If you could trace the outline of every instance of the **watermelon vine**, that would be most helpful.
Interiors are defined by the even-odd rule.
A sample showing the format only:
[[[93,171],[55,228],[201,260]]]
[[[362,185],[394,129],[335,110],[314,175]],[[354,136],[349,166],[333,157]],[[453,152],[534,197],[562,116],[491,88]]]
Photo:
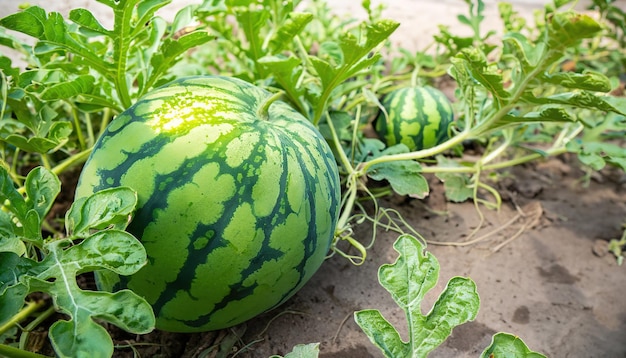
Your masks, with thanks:
[[[113,28],[105,28],[88,9],[73,9],[67,18],[34,5],[0,20],[0,44],[24,54],[24,66],[0,54],[0,160],[0,220],[0,337],[16,337],[18,323],[44,303],[25,301],[33,291],[50,293],[49,309],[31,324],[36,325],[57,311],[72,317],[50,325],[51,345],[60,357],[80,351],[112,354],[113,344],[104,329],[92,320],[97,317],[139,334],[156,328],[179,332],[198,332],[231,327],[284,303],[308,281],[328,256],[336,253],[359,265],[366,260],[369,245],[354,235],[353,226],[368,221],[381,228],[420,236],[390,210],[380,207],[378,198],[391,192],[422,199],[430,192],[425,174],[434,174],[444,182],[448,199],[498,207],[502,201],[497,191],[484,180],[484,174],[552,155],[574,152],[593,171],[610,164],[626,170],[626,153],[607,139],[620,138],[625,129],[626,101],[610,94],[623,67],[617,60],[606,75],[596,71],[567,71],[561,66],[568,61],[587,61],[583,54],[601,47],[605,21],[561,8],[568,0],[547,5],[537,26],[526,26],[506,4],[499,7],[506,31],[498,44],[489,44],[490,35],[481,33],[484,2],[469,3],[469,14],[458,17],[474,33],[469,37],[456,36],[443,27],[435,39],[434,53],[400,51],[399,55],[387,40],[401,24],[380,17],[380,10],[363,0],[366,21],[346,23],[326,13],[320,1],[299,12],[299,1],[207,1],[182,8],[170,23],[156,15],[169,1],[137,0],[98,0],[113,13]],[[83,163],[74,203],[63,221],[48,217],[60,187],[59,174],[66,180]],[[95,271],[99,291],[85,291],[76,285],[75,275]],[[469,160],[460,156],[468,142],[482,146],[485,154]],[[443,77],[456,87],[447,97],[435,87]],[[18,31],[35,39],[33,47],[4,30]],[[0,344],[0,353],[16,356],[24,351]],[[90,339],[82,341],[71,334],[74,329],[89,332]],[[418,256],[402,255],[400,263],[420,261],[421,249]],[[316,344],[293,350],[317,353]],[[372,201],[374,211],[364,209],[362,201]],[[379,333],[362,320],[372,337]],[[536,133],[549,138],[549,146],[540,141]],[[622,240],[612,244],[620,256]],[[419,318],[412,305],[402,308]],[[93,303],[96,298],[108,303],[105,308]],[[493,339],[518,344],[511,337]],[[403,352],[411,350],[394,338]],[[493,196],[490,202],[480,192]]]

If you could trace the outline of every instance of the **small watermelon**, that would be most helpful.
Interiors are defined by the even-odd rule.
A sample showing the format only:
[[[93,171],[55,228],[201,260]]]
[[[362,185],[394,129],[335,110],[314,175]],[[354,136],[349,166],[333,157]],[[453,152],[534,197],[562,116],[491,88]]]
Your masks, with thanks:
[[[75,197],[80,198],[109,187],[129,186],[138,192],[138,208],[128,228],[146,246],[148,264],[133,276],[125,277],[103,272],[97,274],[99,289],[115,290],[127,287],[145,298],[153,307],[159,329],[177,332],[196,332],[221,329],[241,323],[284,302],[307,282],[324,261],[334,236],[340,203],[340,185],[337,166],[329,145],[310,122],[284,102],[270,100],[271,93],[239,79],[214,76],[181,78],[149,93],[115,119],[98,140],[81,174]]]
[[[450,102],[441,91],[429,86],[404,87],[393,91],[383,98],[382,105],[386,111],[380,111],[375,121],[375,129],[380,138],[389,146],[395,145],[400,143],[404,144],[412,151],[425,149],[433,147],[443,142],[449,138],[450,128],[454,118],[453,110]]]

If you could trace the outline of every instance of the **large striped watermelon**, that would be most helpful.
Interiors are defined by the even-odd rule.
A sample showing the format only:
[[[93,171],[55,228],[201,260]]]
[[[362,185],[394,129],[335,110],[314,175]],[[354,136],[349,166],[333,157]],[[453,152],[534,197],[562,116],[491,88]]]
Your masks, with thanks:
[[[333,239],[340,199],[340,187],[337,167],[330,148],[315,128],[301,115],[282,101],[268,102],[269,92],[237,79],[221,77],[193,77],[180,79],[151,92],[114,120],[98,141],[82,172],[76,193],[77,199],[107,187],[128,186],[138,191],[138,211],[127,229],[142,241],[148,254],[149,263],[132,277],[122,277],[100,272],[97,277],[100,289],[113,290],[128,287],[147,299],[155,310],[158,329],[181,332],[194,332],[219,329],[238,324],[282,303],[302,287],[323,262]]]
[[[450,128],[454,118],[452,106],[449,101],[441,91],[429,86],[414,86],[396,89],[385,96],[382,102],[385,111],[381,111],[375,121],[375,129],[381,139],[389,146],[401,143],[406,145],[411,151],[431,148],[441,143],[449,138]]]

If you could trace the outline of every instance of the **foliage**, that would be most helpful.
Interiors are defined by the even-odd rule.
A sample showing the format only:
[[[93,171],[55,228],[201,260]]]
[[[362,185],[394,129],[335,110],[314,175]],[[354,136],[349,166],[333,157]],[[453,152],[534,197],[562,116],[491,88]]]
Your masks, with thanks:
[[[437,259],[430,253],[424,252],[422,244],[415,238],[409,235],[401,235],[394,244],[394,249],[400,254],[395,263],[381,266],[378,275],[380,283],[391,295],[396,303],[405,313],[408,324],[409,338],[407,342],[403,341],[394,327],[375,309],[362,310],[355,312],[355,320],[374,344],[382,350],[386,357],[424,357],[443,342],[451,334],[453,327],[475,319],[480,303],[474,282],[468,278],[456,277],[451,279],[427,315],[423,315],[421,305],[425,295],[436,285],[439,273],[439,265]]]
[[[616,258],[618,265],[622,266],[624,258],[623,254],[624,248],[626,245],[626,227],[625,227],[621,237],[620,239],[614,239],[610,240],[608,247],[610,252],[614,254]]]
[[[506,333],[501,332],[494,335],[491,343],[482,353],[480,357],[483,358],[501,357],[514,358],[545,358],[545,356],[539,353],[530,350],[526,345],[519,337]]]
[[[388,358],[411,357],[425,357],[447,339],[455,326],[474,320],[478,312],[480,301],[474,282],[470,278],[452,277],[428,314],[423,315],[421,304],[426,294],[436,285],[439,274],[439,265],[437,260],[431,253],[424,251],[424,247],[418,239],[409,235],[401,235],[394,244],[394,248],[399,254],[395,263],[382,265],[379,269],[379,282],[390,293],[394,300],[405,313],[408,325],[409,339],[405,343],[395,328],[375,309],[368,309],[355,312],[354,317],[356,322],[370,339]],[[480,357],[517,357],[540,358],[545,356],[529,350],[521,339],[509,334],[499,333],[494,336],[491,344]]]
[[[5,204],[2,212],[2,236],[0,242],[0,327],[0,334],[18,322],[23,304],[29,294],[35,292],[46,293],[51,297],[56,311],[69,316],[69,320],[59,319],[49,327],[50,340],[59,357],[73,357],[77,355],[108,357],[113,353],[113,344],[105,328],[96,323],[95,319],[112,323],[130,332],[139,334],[150,332],[154,327],[154,317],[151,306],[142,298],[127,289],[114,293],[82,290],[77,284],[76,275],[97,270],[109,270],[122,275],[129,275],[140,269],[147,261],[145,250],[138,240],[123,230],[136,203],[136,194],[128,188],[117,188],[99,192],[83,200],[75,202],[66,215],[67,236],[60,238],[43,238],[41,233],[44,218],[51,208],[60,189],[60,182],[54,174],[39,166],[31,171],[25,181],[26,198],[16,190],[5,168],[0,168],[1,198]],[[11,348],[0,344],[0,353],[9,354]],[[29,258],[24,255],[34,250],[37,254]]]
[[[154,13],[171,1],[130,0],[126,1],[100,0],[114,13],[114,27],[108,30],[86,9],[73,9],[69,15],[69,22],[56,12],[49,13],[37,6],[28,7],[22,11],[0,19],[0,44],[22,52],[27,66],[25,70],[14,66],[8,57],[0,55],[0,87],[4,104],[0,112],[1,159],[12,162],[11,175],[20,183],[19,173],[33,161],[41,160],[44,165],[58,174],[70,166],[84,161],[99,134],[114,115],[131,105],[139,96],[173,78],[167,72],[186,50],[207,42],[212,38],[205,32],[193,31],[179,36],[178,31],[191,21],[188,10],[182,10],[171,25]],[[17,31],[35,38],[35,44],[30,46],[11,35],[7,30]]]
[[[317,358],[319,354],[319,343],[312,343],[308,344],[300,344],[295,346],[292,352],[288,353],[284,357],[276,355],[269,357],[272,358]]]
[[[369,220],[378,223],[386,209],[378,207],[377,197],[393,191],[421,199],[429,194],[425,175],[433,173],[443,182],[449,201],[471,201],[497,208],[501,204],[499,193],[485,181],[485,173],[564,153],[574,153],[590,172],[609,165],[626,170],[626,153],[622,150],[626,131],[626,100],[624,98],[626,14],[612,0],[594,0],[590,6],[600,14],[595,18],[566,9],[571,0],[556,0],[537,13],[534,23],[522,18],[509,3],[498,3],[503,33],[483,32],[485,4],[482,0],[467,0],[468,12],[457,17],[470,30],[470,36],[458,35],[442,26],[433,40],[433,47],[415,52],[394,48],[386,39],[400,25],[396,21],[381,19],[381,9],[362,2],[367,19],[363,21],[335,17],[323,0],[311,1],[307,9],[298,0],[206,0],[179,10],[171,24],[154,14],[171,1],[125,0],[98,0],[113,13],[113,28],[107,28],[86,9],[73,9],[67,19],[36,6],[0,19],[0,45],[20,52],[26,64],[16,63],[0,54],[0,160],[4,169],[0,253],[22,266],[14,266],[22,282],[13,277],[2,286],[2,292],[18,292],[9,306],[0,305],[3,316],[21,319],[37,305],[23,303],[29,291],[43,290],[51,293],[60,312],[73,313],[69,324],[95,329],[90,317],[111,316],[86,310],[68,310],[64,298],[92,297],[73,286],[64,291],[59,274],[71,276],[108,266],[113,262],[85,262],[86,267],[69,269],[62,260],[90,249],[112,234],[112,241],[135,243],[122,232],[130,211],[108,219],[114,227],[103,231],[89,229],[89,222],[75,221],[107,214],[85,208],[79,217],[75,207],[66,218],[66,234],[55,229],[58,219],[46,215],[58,193],[56,175],[66,175],[85,160],[110,121],[148,92],[182,75],[205,74],[233,75],[283,95],[283,98],[321,130],[325,138],[331,144],[343,182],[342,209],[332,250],[358,264],[366,260],[367,246],[353,236],[352,226]],[[394,89],[419,84],[453,83],[455,119],[451,138],[431,148],[413,151],[402,144],[388,147],[380,139],[370,137],[366,130],[381,109],[381,98]],[[121,188],[107,199],[100,195],[95,207],[107,207],[109,198],[128,195]],[[482,147],[480,157],[469,157],[462,152],[467,145]],[[32,36],[33,45],[16,38],[9,29]],[[377,211],[373,215],[360,205],[371,198]],[[141,246],[132,244],[132,257],[144,256]],[[125,274],[138,268],[139,263],[122,265]],[[127,328],[145,332],[151,323]],[[104,229],[106,220],[90,228]],[[68,327],[61,319],[54,329]],[[63,339],[55,340],[61,353]],[[0,333],[1,338],[10,335],[10,329]]]

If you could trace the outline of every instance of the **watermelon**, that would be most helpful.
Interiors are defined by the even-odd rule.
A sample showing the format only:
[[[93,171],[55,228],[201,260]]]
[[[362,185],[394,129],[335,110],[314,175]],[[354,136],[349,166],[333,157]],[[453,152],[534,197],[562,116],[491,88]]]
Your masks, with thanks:
[[[149,93],[113,121],[99,139],[81,173],[76,192],[77,200],[106,187],[129,186],[138,192],[138,208],[127,230],[141,240],[147,251],[148,264],[130,277],[121,277],[108,272],[99,272],[96,277],[100,290],[129,288],[146,299],[153,307],[159,329],[176,332],[197,332],[221,329],[241,323],[286,301],[307,282],[324,261],[334,236],[340,203],[340,184],[337,166],[330,148],[315,127],[300,114],[265,90],[238,79],[215,76],[181,78]]]
[[[398,89],[391,92],[384,97],[382,103],[385,111],[380,111],[374,123],[376,132],[387,146],[395,145],[400,143],[404,144],[412,151],[425,149],[433,147],[443,142],[449,138],[451,125],[454,118],[453,110],[450,102],[441,91],[429,86],[413,86]]]

